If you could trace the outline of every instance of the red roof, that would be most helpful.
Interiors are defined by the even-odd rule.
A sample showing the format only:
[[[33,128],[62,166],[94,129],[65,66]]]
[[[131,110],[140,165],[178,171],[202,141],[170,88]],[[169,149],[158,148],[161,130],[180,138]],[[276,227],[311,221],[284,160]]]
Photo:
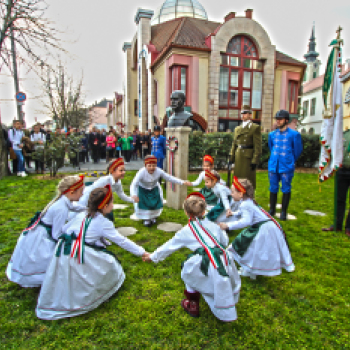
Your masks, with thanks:
[[[283,63],[291,65],[295,65],[304,67],[308,66],[305,63],[295,59],[281,52],[276,50],[276,62]]]
[[[152,63],[152,65],[159,61],[164,54],[172,47],[180,47],[197,50],[212,51],[206,44],[205,39],[211,33],[221,24],[219,23],[196,18],[182,17],[156,25],[151,27],[151,42],[159,53],[157,57]]]
[[[161,52],[166,47],[172,44],[182,46],[186,46],[192,48],[205,49],[209,49],[205,42],[205,38],[217,28],[221,23],[200,19],[187,17],[182,17],[156,25],[151,27],[151,42],[156,47],[157,51]]]
[[[171,47],[179,47],[197,50],[207,51],[211,51],[211,49],[206,43],[206,38],[211,34],[216,32],[216,30],[222,26],[222,23],[200,19],[187,17],[182,17],[158,24],[151,27],[151,43],[155,48],[157,52],[155,53],[154,60],[152,60],[152,67],[156,64]],[[276,51],[276,62],[289,65],[300,66],[306,69],[306,64],[291,57],[281,52]]]
[[[302,87],[303,89],[303,94],[304,94],[319,88],[322,87],[324,79],[324,74],[315,78],[310,81],[303,83]]]

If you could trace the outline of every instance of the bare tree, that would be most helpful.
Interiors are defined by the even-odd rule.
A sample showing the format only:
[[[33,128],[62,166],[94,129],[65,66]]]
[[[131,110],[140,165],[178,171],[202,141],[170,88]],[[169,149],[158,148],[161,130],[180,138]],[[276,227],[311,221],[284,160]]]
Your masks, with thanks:
[[[53,27],[53,22],[44,17],[47,6],[45,0],[0,0],[0,53],[1,63],[7,65],[10,69],[11,55],[11,48],[10,37],[12,32],[16,45],[17,59],[31,69],[39,68],[37,64],[33,64],[41,61],[40,57],[50,55],[52,49],[64,50],[61,46],[61,41],[59,37],[60,32]]]
[[[85,127],[87,118],[86,115],[86,109],[84,103],[84,97],[82,89],[83,83],[83,76],[76,83],[73,77],[66,74],[65,69],[60,63],[56,70],[48,69],[47,75],[46,79],[42,78],[43,80],[46,98],[43,102],[43,105],[56,123],[56,125],[60,128],[71,126],[77,128]]]
[[[54,27],[54,23],[45,17],[45,13],[47,6],[45,0],[0,0],[0,71],[5,64],[11,71],[11,42],[10,37],[12,33],[17,49],[17,59],[21,62],[27,65],[28,69],[37,69],[40,61],[40,57],[47,56],[53,49],[63,51],[59,37],[59,31]],[[0,178],[7,174],[7,151],[3,141],[3,133],[0,131]]]

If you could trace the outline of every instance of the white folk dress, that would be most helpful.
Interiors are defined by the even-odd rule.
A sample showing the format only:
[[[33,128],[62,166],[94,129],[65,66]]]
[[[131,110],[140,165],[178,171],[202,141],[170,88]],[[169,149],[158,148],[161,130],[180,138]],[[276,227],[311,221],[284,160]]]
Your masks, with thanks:
[[[230,216],[228,219],[226,216],[226,210],[230,209],[232,212],[236,212],[238,210],[240,203],[233,200],[230,189],[226,186],[220,183],[216,183],[216,184],[212,189],[213,192],[218,199],[218,204],[210,210],[208,219],[214,213],[210,211],[214,211],[216,212],[213,216],[213,221],[218,222],[216,223],[226,222],[230,220]],[[219,213],[220,209],[222,211]]]
[[[105,250],[104,240],[107,239],[135,255],[142,256],[145,250],[127,238],[119,234],[112,222],[105,218],[102,214],[98,213],[91,220],[90,224],[85,232],[83,260],[79,263],[77,258],[71,256],[76,240],[72,239],[74,235],[78,236],[83,222],[86,218],[86,213],[81,213],[75,219],[65,225],[63,231],[66,236],[58,241],[55,252],[48,268],[44,282],[41,289],[36,310],[37,318],[51,320],[77,316],[88,312],[96,308],[102,303],[108,300],[121,286],[125,280],[125,276],[122,266],[113,254]]]
[[[161,187],[159,183],[159,179],[162,178],[169,182],[181,185],[185,182],[184,181],[168,174],[161,169],[157,167],[153,174],[150,174],[144,166],[138,171],[133,180],[131,184],[130,191],[131,196],[138,196],[141,201],[140,192],[152,191],[158,188],[159,194],[156,195],[160,198],[153,198],[159,201],[159,204],[156,209],[148,208],[140,208],[138,203],[134,203],[135,213],[138,219],[147,220],[154,219],[160,216],[162,212],[163,208],[163,192]]]
[[[70,200],[64,194],[52,205],[48,209],[42,218],[39,224],[27,233],[22,232],[18,240],[16,246],[7,268],[6,272],[8,279],[24,287],[37,287],[41,285],[44,279],[45,274],[55,248],[56,242],[61,234],[61,230],[65,223],[69,215],[70,210],[74,210],[81,211],[87,209],[82,206],[73,206]]]
[[[295,271],[295,268],[283,232],[278,223],[273,220],[260,208],[250,199],[246,199],[240,204],[241,219],[227,223],[230,230],[236,230],[256,225],[258,232],[251,241],[247,243],[248,247],[244,249],[239,253],[236,249],[244,244],[244,236],[242,241],[243,230],[236,238],[233,243],[229,246],[227,250],[239,264],[248,272],[256,275],[273,276],[281,274],[283,268],[289,272]]]
[[[90,194],[94,189],[98,188],[102,188],[106,186],[108,183],[111,187],[113,192],[115,192],[122,200],[127,202],[134,203],[134,199],[128,196],[124,193],[122,185],[121,180],[119,180],[116,182],[111,174],[110,174],[106,176],[104,176],[95,181],[92,185],[88,186],[85,187],[83,194],[78,203],[81,205],[87,206]]]
[[[217,198],[216,197],[216,202],[212,200],[208,199],[208,195],[210,199],[211,197],[212,199],[212,190],[208,189],[205,187],[203,188],[202,188],[200,192],[203,194],[206,199],[207,203],[207,208],[208,210],[212,209],[214,205],[218,203],[219,199]],[[199,175],[197,179],[193,182],[192,181],[192,186],[199,186],[205,179],[205,171],[202,171]],[[220,179],[219,183],[225,186],[226,184],[224,180],[222,179]]]
[[[204,181],[205,177],[205,171],[202,171],[199,175],[197,179],[193,182],[192,183],[193,186],[198,186]],[[222,179],[220,179],[219,183],[223,185],[226,185],[226,182]]]
[[[172,253],[181,248],[188,248],[194,252],[184,263],[181,273],[181,277],[185,284],[192,289],[201,293],[214,315],[219,319],[223,321],[233,321],[237,319],[237,314],[235,306],[239,299],[239,295],[241,283],[234,261],[228,254],[226,254],[227,260],[222,252],[228,243],[228,238],[226,232],[222,231],[216,224],[206,219],[203,220],[193,221],[175,234],[175,236],[151,254],[152,261],[156,263],[163,260]],[[208,256],[215,250],[220,253],[215,256],[213,264]],[[207,259],[207,270],[203,272],[202,268],[202,262]],[[210,248],[210,254],[205,253],[207,248]],[[201,229],[200,225],[204,228],[207,232]],[[214,264],[218,262],[219,263],[216,268]],[[215,240],[218,244],[214,244]],[[222,265],[219,269],[218,265]]]

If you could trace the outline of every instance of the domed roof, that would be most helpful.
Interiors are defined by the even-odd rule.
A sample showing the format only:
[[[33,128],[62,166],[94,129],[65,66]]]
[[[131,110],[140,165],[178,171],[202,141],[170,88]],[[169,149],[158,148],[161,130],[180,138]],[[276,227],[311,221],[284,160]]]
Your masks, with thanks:
[[[153,25],[165,22],[176,18],[183,17],[188,17],[204,19],[208,20],[207,14],[205,10],[201,4],[196,0],[166,0],[160,8],[156,11],[151,23]]]

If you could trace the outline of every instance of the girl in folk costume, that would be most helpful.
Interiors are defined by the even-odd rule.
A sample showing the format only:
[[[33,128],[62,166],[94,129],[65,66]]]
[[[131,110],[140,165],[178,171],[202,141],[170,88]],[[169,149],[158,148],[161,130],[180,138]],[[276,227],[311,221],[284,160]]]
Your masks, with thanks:
[[[134,204],[136,216],[140,219],[144,220],[144,226],[150,226],[156,223],[156,218],[160,216],[163,208],[163,192],[158,180],[162,178],[169,182],[181,185],[191,186],[190,182],[181,180],[166,173],[161,169],[157,167],[157,157],[149,155],[145,157],[145,166],[139,170],[133,180],[130,188],[130,192],[132,196],[137,198],[136,203]]]
[[[219,319],[227,322],[236,320],[237,316],[235,305],[238,301],[241,281],[233,260],[231,261],[229,256],[226,252],[224,247],[228,245],[228,238],[226,233],[215,224],[206,219],[203,219],[205,213],[206,205],[204,196],[198,192],[194,192],[189,195],[184,203],[184,208],[185,214],[189,217],[189,221],[187,225],[175,234],[176,235],[150,255],[146,260],[156,262],[161,261],[178,249],[186,247],[193,251],[193,252],[183,264],[181,273],[181,277],[185,284],[185,294],[186,298],[181,301],[181,305],[187,313],[194,317],[199,317],[199,299],[201,293],[214,315]]]
[[[121,181],[125,175],[125,167],[123,158],[119,158],[115,160],[110,162],[107,171],[107,175],[100,178],[91,185],[86,187],[84,191],[83,195],[79,201],[79,204],[82,205],[87,206],[90,194],[93,190],[97,188],[102,188],[109,184],[114,192],[123,200],[127,202],[134,203],[138,201],[137,196],[129,197],[124,193]],[[111,211],[106,217],[113,222],[114,221],[113,212]]]
[[[149,255],[144,249],[118,233],[112,222],[104,217],[113,210],[113,198],[111,186],[109,184],[104,188],[94,189],[90,194],[88,206],[88,214],[82,213],[64,226],[53,257],[48,268],[46,276],[41,289],[35,314],[41,319],[52,320],[77,316],[88,312],[96,308],[116,293],[124,282],[125,276],[123,269],[117,258],[107,250],[104,242],[106,238],[135,255],[142,256],[145,260]]]
[[[224,185],[220,184],[220,176],[215,170],[211,171],[207,170],[205,172],[205,184],[206,188],[211,189],[218,200],[218,204],[217,204],[211,209],[207,215],[207,217],[210,221],[223,222],[228,221],[231,216],[236,216],[236,212],[238,208],[240,203],[235,201],[232,197],[230,189]]]
[[[245,179],[240,180],[234,177],[232,189],[232,195],[235,200],[241,200],[240,210],[241,214],[241,219],[236,221],[219,224],[222,229],[235,230],[245,228],[236,238],[227,250],[241,266],[240,272],[241,276],[248,276],[255,280],[256,275],[273,276],[281,274],[283,268],[292,273],[295,269],[286,241],[284,233],[281,227],[274,218],[269,215],[265,210],[258,206],[254,200],[254,190],[253,186],[249,180]]]
[[[203,162],[202,167],[203,171],[199,174],[198,178],[193,182],[192,181],[192,186],[198,186],[204,181],[205,177],[205,172],[206,170],[210,171],[214,170],[214,158],[209,155],[205,155],[203,158]],[[218,199],[211,189],[205,187],[200,190],[200,194],[201,192],[205,198],[206,202],[208,206],[214,206],[218,203]],[[220,178],[220,184],[225,185],[226,185],[224,181]]]
[[[82,195],[84,186],[84,176],[69,176],[61,180],[58,186],[58,194],[46,207],[41,213],[37,212],[30,222],[29,226],[21,233],[14,251],[6,271],[8,279],[24,287],[36,287],[41,285],[44,279],[45,273],[53,254],[58,237],[61,235],[61,230],[68,218],[69,212],[71,210],[81,211],[86,210],[86,207],[78,206],[73,206],[72,201],[78,201]]]

